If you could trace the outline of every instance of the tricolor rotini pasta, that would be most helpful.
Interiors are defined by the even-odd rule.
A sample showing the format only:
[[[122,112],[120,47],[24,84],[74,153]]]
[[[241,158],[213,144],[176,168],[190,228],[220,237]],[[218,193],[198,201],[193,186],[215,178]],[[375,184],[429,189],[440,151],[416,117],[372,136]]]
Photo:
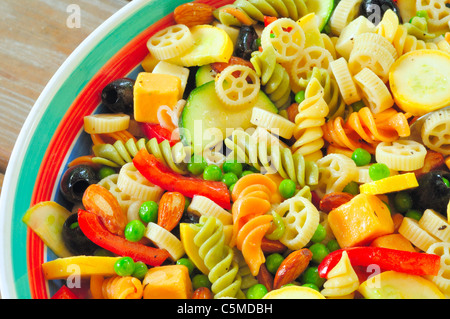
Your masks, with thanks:
[[[179,5],[170,17],[176,22],[149,35],[143,44],[148,51],[129,94],[134,97],[129,114],[104,109],[107,103],[84,117],[82,135],[89,142],[88,153],[71,160],[66,171],[62,170],[55,197],[64,199],[64,207],[51,201],[39,204],[23,217],[59,258],[41,265],[46,280],[69,279],[69,268],[75,266],[83,278],[89,278],[88,296],[97,299],[154,298],[213,299],[299,298],[346,299],[404,297],[450,298],[449,256],[450,230],[450,112],[447,107],[450,103],[450,33],[448,0],[386,1],[392,9],[383,6],[369,16],[369,1],[350,0],[260,0],[215,1],[193,1]],[[48,223],[38,230],[29,217],[37,211]],[[87,253],[77,246],[82,238],[71,239],[75,231],[84,233],[83,245],[93,245]],[[80,200],[65,189],[81,192]],[[63,224],[65,215],[78,218]],[[69,178],[84,179],[74,186]],[[372,281],[385,278],[386,284]],[[376,260],[385,254],[392,257]]]

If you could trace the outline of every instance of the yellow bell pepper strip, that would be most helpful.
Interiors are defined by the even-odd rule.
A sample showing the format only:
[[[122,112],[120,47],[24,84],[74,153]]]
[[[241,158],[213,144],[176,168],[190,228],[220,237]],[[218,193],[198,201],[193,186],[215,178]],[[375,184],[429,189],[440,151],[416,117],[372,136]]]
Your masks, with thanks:
[[[149,181],[165,190],[169,191],[178,192],[189,198],[193,198],[194,195],[199,195],[207,197],[223,208],[227,210],[231,209],[231,200],[230,193],[225,183],[217,181],[209,181],[198,178],[188,176],[184,176],[173,171],[144,148],[142,148],[136,155],[133,160],[133,163],[137,170]]]
[[[159,266],[169,257],[169,253],[165,250],[144,245],[138,242],[132,242],[118,235],[113,234],[105,228],[100,219],[96,214],[80,209],[78,210],[78,221],[80,229],[88,238],[99,246],[118,255],[131,257],[135,261],[141,261],[150,266]]]
[[[352,266],[361,266],[378,265],[383,272],[389,270],[421,276],[428,275],[437,275],[440,268],[440,256],[433,254],[405,251],[381,247],[352,247],[337,250],[327,255],[318,266],[319,277],[326,278],[329,272],[339,261],[342,255],[343,251],[346,251],[351,262]]]

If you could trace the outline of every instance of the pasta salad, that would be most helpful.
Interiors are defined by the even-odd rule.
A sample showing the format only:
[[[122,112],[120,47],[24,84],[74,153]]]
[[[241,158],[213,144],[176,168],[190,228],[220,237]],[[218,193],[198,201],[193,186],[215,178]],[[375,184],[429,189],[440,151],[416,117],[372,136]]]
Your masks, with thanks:
[[[219,7],[196,1],[178,5],[173,14],[173,24],[152,35],[147,41],[148,53],[135,78],[116,79],[102,89],[101,102],[106,112],[85,116],[83,132],[92,140],[92,151],[69,162],[58,186],[66,204],[51,201],[38,203],[25,212],[23,220],[59,258],[41,264],[45,279],[63,285],[51,298],[138,299],[327,299],[418,298],[447,299],[450,295],[448,271],[450,256],[450,108],[450,34],[450,6],[447,0],[408,1],[330,0],[238,0]],[[74,275],[83,279],[83,295],[73,284]]]

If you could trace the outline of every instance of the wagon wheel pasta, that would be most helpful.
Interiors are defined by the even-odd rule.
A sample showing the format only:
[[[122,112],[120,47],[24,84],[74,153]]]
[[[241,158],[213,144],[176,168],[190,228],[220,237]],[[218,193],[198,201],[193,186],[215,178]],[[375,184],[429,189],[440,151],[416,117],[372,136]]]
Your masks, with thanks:
[[[424,164],[425,158],[427,152],[424,146],[418,142],[406,140],[398,140],[400,141],[386,142],[382,142],[377,145],[375,154],[377,162],[386,164],[389,168],[394,170],[411,171],[422,168]]]
[[[446,109],[437,112],[429,116],[422,127],[421,134],[422,139],[424,144],[429,148],[436,151],[446,155],[450,155],[450,138],[448,133],[450,128],[449,129],[450,117],[450,110]]]
[[[263,50],[271,46],[274,46],[276,58],[278,62],[288,62],[294,60],[301,54],[305,44],[305,34],[302,28],[296,23],[293,20],[285,18],[280,18],[268,25],[263,31],[261,37],[261,43]]]
[[[440,30],[448,28],[448,24],[450,20],[450,8],[447,6],[448,2],[443,3],[443,1],[433,0],[416,0],[416,11],[425,10],[428,15],[428,23],[431,29],[436,30]]]
[[[147,46],[152,55],[156,57],[159,60],[163,60],[172,58],[182,53],[191,47],[194,43],[192,35],[188,27],[179,23],[178,25],[171,26],[160,31],[153,35],[147,42]]]
[[[252,69],[246,66],[240,65],[234,65],[228,67],[218,75],[215,85],[217,95],[224,104],[232,108],[246,107],[251,106],[256,99],[260,88],[260,79]],[[250,77],[250,83],[246,80]],[[237,72],[239,75],[235,75]]]

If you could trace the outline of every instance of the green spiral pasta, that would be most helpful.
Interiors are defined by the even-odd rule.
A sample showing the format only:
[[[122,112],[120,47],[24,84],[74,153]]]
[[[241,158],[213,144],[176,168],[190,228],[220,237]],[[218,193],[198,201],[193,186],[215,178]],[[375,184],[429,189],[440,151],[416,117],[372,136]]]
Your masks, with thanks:
[[[291,150],[266,131],[270,135],[258,134],[251,135],[241,130],[235,130],[229,138],[225,139],[224,143],[231,151],[228,157],[250,165],[263,173],[278,173],[281,177],[291,179],[298,183],[302,187],[306,185],[317,185],[319,176],[318,166],[312,161],[305,161],[304,157],[299,153],[293,154]],[[255,133],[260,133],[262,129],[259,127],[259,132],[255,130]],[[269,140],[268,136],[275,138]]]
[[[232,14],[223,9],[229,7],[237,9],[247,16],[247,18],[251,20],[255,23],[264,21],[264,15],[268,16],[290,18],[295,21],[308,13],[308,9],[304,0],[237,0],[234,3],[220,7],[213,11],[215,18],[225,25],[230,26],[241,26],[242,24],[239,19],[238,19]]]
[[[120,167],[130,162],[140,149],[145,148],[156,157],[177,173],[184,174],[188,172],[186,168],[186,163],[190,158],[191,155],[190,148],[186,147],[180,142],[171,147],[169,141],[165,140],[158,144],[156,137],[148,141],[144,138],[140,138],[136,143],[133,139],[129,139],[126,143],[124,143],[118,139],[114,144],[102,144],[94,145],[93,148],[94,155],[93,162],[112,167]]]
[[[278,109],[286,109],[291,103],[291,90],[289,74],[281,64],[277,63],[274,46],[269,46],[261,52],[257,50],[253,52],[250,60],[257,74],[261,79],[261,83],[265,92]]]
[[[241,288],[241,284],[242,280],[239,271],[239,266],[234,259],[234,252],[232,248],[225,244],[225,235],[223,229],[223,225],[219,220],[212,216],[201,216],[199,223],[191,226],[198,227],[198,231],[194,238],[195,245],[199,247],[199,254],[209,271],[208,278],[212,284],[211,289],[216,299],[225,297],[238,298],[245,298]]]
[[[331,77],[329,72],[325,68],[313,67],[312,71],[309,71],[307,79],[300,79],[299,84],[301,90],[305,90],[309,82],[314,78],[316,78],[324,89],[324,97],[323,97],[329,108],[328,119],[333,119],[339,116],[342,117],[345,111],[346,105],[342,97],[337,83],[335,79]]]

